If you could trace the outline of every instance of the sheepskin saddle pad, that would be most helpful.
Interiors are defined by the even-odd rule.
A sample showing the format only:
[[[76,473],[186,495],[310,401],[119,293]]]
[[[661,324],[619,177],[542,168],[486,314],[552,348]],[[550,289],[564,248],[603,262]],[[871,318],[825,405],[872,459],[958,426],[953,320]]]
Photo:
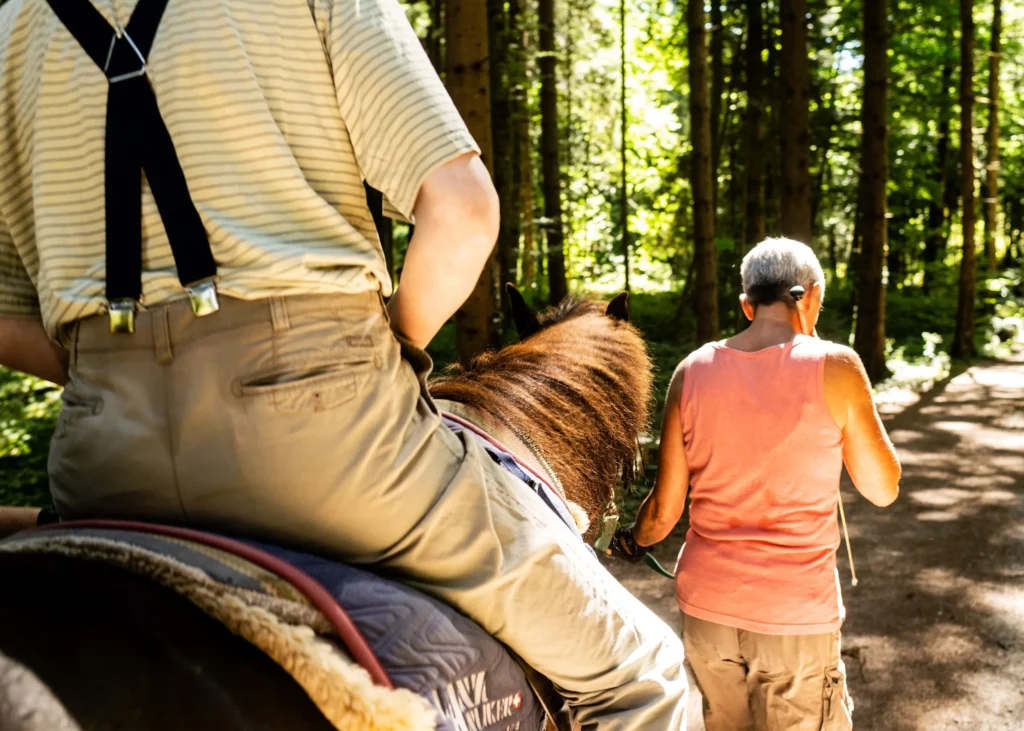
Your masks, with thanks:
[[[182,528],[120,521],[76,521],[25,531],[0,542],[0,551],[59,555],[113,564],[172,589],[268,655],[297,681],[336,729],[374,731],[541,731],[547,715],[530,681],[546,696],[541,679],[518,663],[503,646],[472,621],[451,608],[407,586],[348,565],[270,545]]]

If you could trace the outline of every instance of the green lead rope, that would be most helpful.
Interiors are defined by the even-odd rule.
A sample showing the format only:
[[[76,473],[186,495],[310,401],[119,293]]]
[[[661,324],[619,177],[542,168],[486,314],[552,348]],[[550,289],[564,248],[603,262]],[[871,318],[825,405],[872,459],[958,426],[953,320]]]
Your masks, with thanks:
[[[643,557],[643,562],[650,568],[657,573],[663,576],[673,580],[676,578],[674,574],[668,571],[655,557],[652,553],[646,553]]]

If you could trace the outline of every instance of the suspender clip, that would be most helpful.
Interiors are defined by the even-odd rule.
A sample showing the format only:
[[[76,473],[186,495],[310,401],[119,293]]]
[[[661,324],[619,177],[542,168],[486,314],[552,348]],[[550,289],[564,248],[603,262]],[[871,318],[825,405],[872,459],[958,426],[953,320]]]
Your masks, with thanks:
[[[109,83],[113,84],[145,75],[147,71],[146,60],[140,50],[127,32],[123,30],[118,26],[111,39],[103,70],[108,76]],[[111,62],[117,43],[121,39],[125,40],[138,59],[140,65],[136,70],[130,71],[113,76],[109,76],[109,69]]]
[[[220,310],[215,281],[213,278],[201,280],[188,286],[187,290],[193,313],[197,317],[207,316]]]
[[[134,333],[135,329],[135,319],[136,301],[129,299],[119,299],[108,302],[110,329],[110,333]]]

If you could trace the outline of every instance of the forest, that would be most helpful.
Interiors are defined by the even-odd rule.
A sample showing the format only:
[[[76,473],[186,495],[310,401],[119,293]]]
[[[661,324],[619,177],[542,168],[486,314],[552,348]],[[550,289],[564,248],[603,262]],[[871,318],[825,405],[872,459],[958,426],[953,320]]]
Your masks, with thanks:
[[[420,0],[403,5],[426,51],[478,142],[499,194],[503,213],[499,242],[473,296],[430,348],[439,368],[513,338],[505,322],[504,283],[515,283],[535,307],[559,301],[566,295],[603,296],[630,290],[634,320],[651,344],[662,387],[675,364],[698,344],[726,336],[742,327],[738,304],[740,259],[765,236],[788,236],[812,245],[829,277],[820,334],[855,347],[880,389],[898,380],[923,389],[961,361],[998,356],[1024,337],[1024,63],[1021,59],[1024,4],[999,0],[857,0],[717,0],[714,4],[610,0]],[[0,504],[46,501],[46,446],[60,405],[59,393],[47,384],[2,370],[0,381]],[[410,226],[379,217],[378,226],[391,270],[399,278]]]
[[[1021,5],[992,2],[782,0],[677,4],[672,2],[615,3],[598,0],[433,0],[406,6],[425,47],[477,140],[499,191],[503,222],[494,260],[454,323],[457,354],[462,361],[505,338],[500,284],[514,282],[537,304],[559,301],[564,295],[631,290],[640,323],[656,346],[669,343],[677,353],[740,328],[738,264],[748,249],[766,236],[786,236],[808,243],[817,251],[830,277],[823,335],[855,346],[875,382],[889,377],[892,354],[948,353],[958,360],[989,354],[1020,333],[1024,166],[1022,122]],[[392,264],[399,268],[408,230],[385,222],[383,238]],[[443,342],[434,347],[443,362],[455,356]]]

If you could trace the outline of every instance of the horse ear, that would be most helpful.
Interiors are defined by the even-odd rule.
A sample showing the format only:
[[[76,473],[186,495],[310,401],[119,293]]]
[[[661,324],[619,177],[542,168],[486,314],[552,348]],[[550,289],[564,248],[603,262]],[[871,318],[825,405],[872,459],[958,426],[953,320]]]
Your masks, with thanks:
[[[540,330],[540,324],[537,317],[526,302],[519,290],[512,283],[507,283],[506,288],[510,302],[512,319],[521,342]]]
[[[611,300],[608,305],[606,311],[606,315],[620,321],[629,322],[630,316],[628,303],[629,297],[629,293],[624,291]]]

